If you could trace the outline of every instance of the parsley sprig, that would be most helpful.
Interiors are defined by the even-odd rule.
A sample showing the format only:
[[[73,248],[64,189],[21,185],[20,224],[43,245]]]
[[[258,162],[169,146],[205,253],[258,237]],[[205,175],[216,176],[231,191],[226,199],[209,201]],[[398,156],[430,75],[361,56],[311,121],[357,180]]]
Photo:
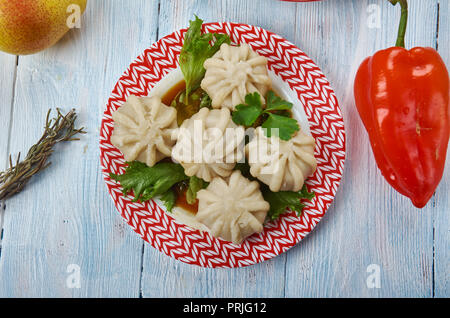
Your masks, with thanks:
[[[274,129],[278,129],[278,137],[283,140],[290,140],[296,132],[300,129],[298,122],[294,119],[289,117],[289,112],[292,108],[293,104],[278,97],[273,91],[269,91],[266,97],[266,107],[264,110],[261,100],[261,96],[257,92],[246,95],[244,104],[237,105],[235,110],[232,115],[232,119],[236,124],[248,127],[252,126],[260,120],[263,120],[261,127],[264,128],[267,137],[271,137]]]

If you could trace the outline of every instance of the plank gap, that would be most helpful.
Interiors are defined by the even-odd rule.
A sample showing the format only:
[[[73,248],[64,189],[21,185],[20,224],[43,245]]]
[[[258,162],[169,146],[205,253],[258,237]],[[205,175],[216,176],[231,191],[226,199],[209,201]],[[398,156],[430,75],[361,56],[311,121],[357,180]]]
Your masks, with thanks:
[[[284,267],[283,272],[284,276],[283,283],[283,294],[282,298],[286,298],[286,290],[287,286],[286,282],[287,278],[286,272],[287,274],[287,262],[289,255],[289,253],[285,253],[284,258]]]
[[[1,260],[2,243],[4,230],[5,229],[1,228],[0,237],[0,258]],[[0,212],[2,216],[2,222],[3,220],[4,211],[6,206],[4,203],[5,202],[0,202]],[[3,224],[3,223],[4,222],[0,223]]]
[[[433,239],[432,256],[432,298],[435,298],[435,231],[434,222],[433,224],[433,228],[432,235]]]
[[[144,260],[145,246],[145,242],[146,241],[142,240],[141,255],[141,265],[140,270],[139,287],[139,298],[143,298],[142,284],[144,267]]]
[[[440,49],[439,48],[439,36],[440,18],[440,2],[438,2],[437,5],[437,16],[436,33],[436,44],[435,42],[436,50]]]
[[[436,246],[435,235],[435,217],[433,214],[432,242],[433,240],[432,247],[432,276],[431,274],[432,282],[432,298],[435,298],[435,250]],[[439,42],[440,20],[440,1],[437,1],[437,14],[436,31],[435,46],[437,52],[439,49]],[[433,208],[437,207],[436,206],[436,193],[434,193],[433,196]]]
[[[156,41],[160,40],[159,39],[159,21],[160,17],[161,5],[161,1],[159,0],[158,3],[157,22],[158,21],[157,25],[156,36]]]

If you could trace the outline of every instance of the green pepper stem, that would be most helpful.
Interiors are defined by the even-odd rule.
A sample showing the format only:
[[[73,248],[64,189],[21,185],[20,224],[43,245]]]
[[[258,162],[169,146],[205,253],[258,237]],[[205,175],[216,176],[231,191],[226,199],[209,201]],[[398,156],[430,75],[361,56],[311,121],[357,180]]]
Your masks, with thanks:
[[[408,15],[408,4],[407,0],[388,0],[389,2],[395,6],[398,3],[400,3],[401,9],[401,15],[396,45],[397,47],[401,47],[405,48],[405,36],[407,27]]]

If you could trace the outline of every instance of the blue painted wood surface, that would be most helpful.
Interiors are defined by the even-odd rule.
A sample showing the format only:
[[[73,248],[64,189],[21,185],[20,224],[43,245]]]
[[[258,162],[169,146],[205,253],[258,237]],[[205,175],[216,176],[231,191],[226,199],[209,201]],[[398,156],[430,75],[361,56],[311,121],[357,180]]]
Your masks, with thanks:
[[[85,126],[88,132],[79,142],[59,146],[52,158],[54,164],[31,183],[23,193],[9,200],[0,208],[2,235],[0,242],[0,297],[298,297],[448,297],[450,293],[449,212],[450,170],[447,164],[443,179],[432,201],[421,211],[413,208],[409,201],[390,188],[377,170],[365,132],[355,110],[352,92],[354,74],[362,60],[379,49],[391,46],[395,41],[399,9],[382,0],[330,0],[314,3],[295,4],[276,0],[149,0],[90,0],[80,30],[71,30],[57,45],[39,54],[17,57],[1,53],[0,91],[2,102],[0,109],[0,169],[6,166],[8,154],[26,150],[40,136],[46,111],[50,107],[77,108],[80,116],[79,124]],[[194,13],[207,21],[231,21],[257,25],[272,31],[295,43],[321,67],[334,88],[344,114],[348,150],[344,177],[336,199],[324,218],[310,235],[290,251],[263,263],[240,269],[206,269],[181,263],[160,253],[141,240],[123,221],[115,209],[103,183],[99,166],[98,134],[102,113],[114,84],[132,60],[157,39],[187,25]],[[430,46],[438,49],[446,63],[450,66],[450,6],[448,0],[410,0],[410,20],[406,46]],[[372,263],[380,270],[380,288],[369,288],[367,283]],[[78,267],[80,271],[79,285],[69,283]]]

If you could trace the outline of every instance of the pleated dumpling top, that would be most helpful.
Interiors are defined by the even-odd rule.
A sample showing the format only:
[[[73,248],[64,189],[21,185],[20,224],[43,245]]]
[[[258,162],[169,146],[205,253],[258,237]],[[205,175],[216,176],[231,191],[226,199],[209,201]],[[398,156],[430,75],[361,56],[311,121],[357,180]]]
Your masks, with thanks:
[[[131,94],[125,103],[116,111],[112,115],[114,122],[114,130],[111,139],[111,143],[119,149],[123,154],[126,161],[133,161],[135,160],[146,163],[150,167],[162,159],[171,156],[172,147],[176,142],[170,138],[173,130],[177,128],[177,112],[175,108],[164,105],[159,97],[138,97]]]
[[[245,136],[245,132],[244,127],[236,125],[232,120],[230,112],[227,108],[215,109],[201,108],[199,112],[183,122],[179,129],[176,137],[177,141],[172,153],[172,158],[181,164],[185,170],[187,176],[196,176],[208,182],[217,176],[224,177],[230,176],[237,162],[244,157],[244,150],[243,143]]]
[[[258,92],[264,105],[264,97],[272,85],[271,80],[268,74],[267,63],[267,59],[253,51],[248,44],[242,44],[239,46],[231,46],[227,44],[222,44],[220,50],[212,57],[206,60],[204,64],[206,71],[205,76],[201,83],[202,89],[206,91],[212,100],[212,108],[219,108],[226,107],[233,111],[236,106],[245,102],[245,96],[250,93]]]
[[[246,145],[246,152],[249,162],[251,175],[268,185],[273,192],[286,191],[300,191],[306,179],[314,173],[317,166],[317,162],[314,154],[315,142],[314,138],[300,131],[288,141],[282,140],[278,136],[267,137],[261,127],[258,127],[255,132],[255,137]]]
[[[255,233],[260,233],[263,229],[263,225],[268,211],[270,207],[269,203],[264,200],[257,181],[251,181],[241,175],[241,171],[235,170],[227,180],[219,177],[213,179],[206,189],[200,190],[197,195],[199,202],[199,208],[195,217],[197,221],[205,225],[213,236],[218,237],[236,244],[241,244],[245,238]]]

